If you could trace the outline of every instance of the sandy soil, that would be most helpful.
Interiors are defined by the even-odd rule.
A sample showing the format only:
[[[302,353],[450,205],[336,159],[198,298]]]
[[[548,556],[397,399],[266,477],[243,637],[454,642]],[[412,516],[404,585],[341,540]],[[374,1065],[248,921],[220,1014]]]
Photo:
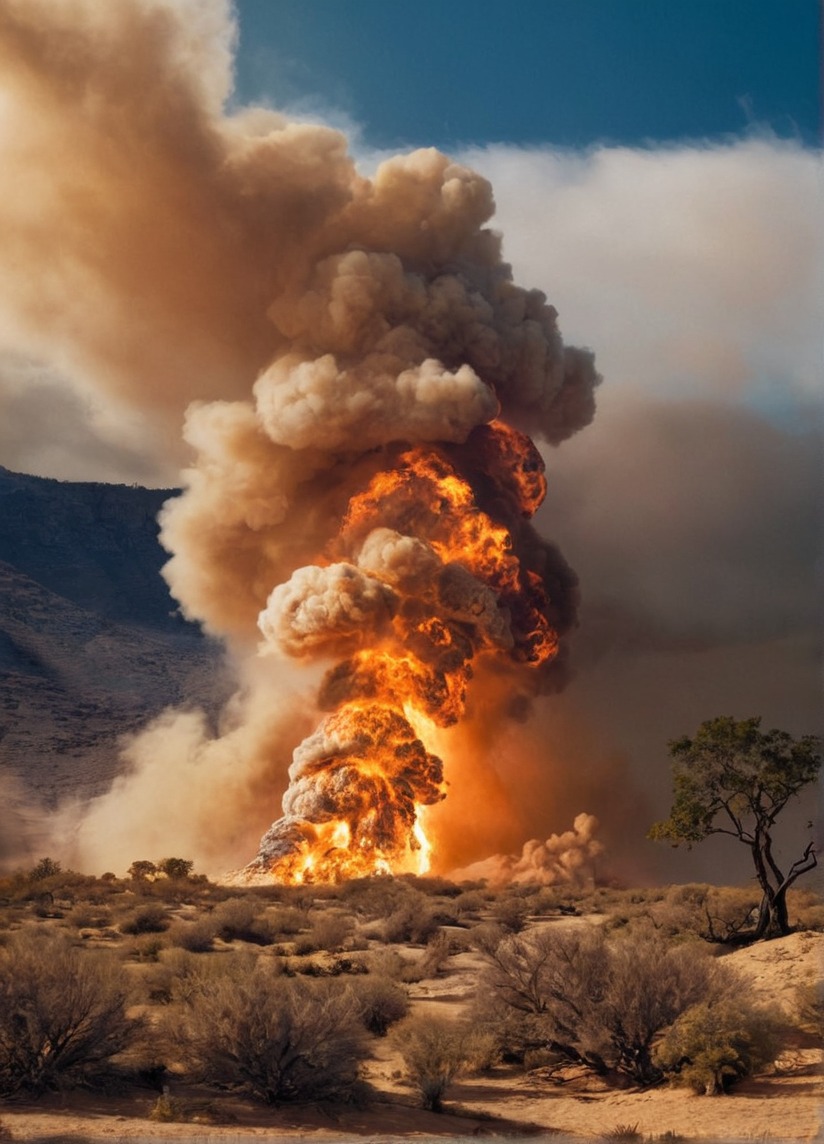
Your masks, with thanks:
[[[187,1105],[190,1123],[158,1123],[147,1119],[157,1095],[149,1092],[127,1098],[103,1098],[74,1093],[28,1105],[16,1104],[3,1107],[0,1122],[14,1140],[82,1141],[174,1139],[223,1142],[263,1138],[280,1142],[373,1140],[378,1144],[410,1139],[418,1142],[446,1137],[515,1139],[526,1136],[559,1144],[564,1140],[598,1139],[622,1126],[634,1127],[648,1140],[659,1138],[727,1142],[808,1141],[824,1139],[824,1049],[802,1033],[768,1073],[742,1082],[731,1095],[715,1098],[698,1097],[683,1089],[608,1090],[590,1081],[558,1085],[539,1075],[502,1067],[482,1076],[466,1078],[449,1089],[446,1113],[439,1115],[416,1109],[411,1091],[403,1084],[399,1062],[387,1042],[381,1042],[366,1071],[379,1096],[367,1109],[337,1108],[268,1109],[246,1100],[222,1097],[210,1114],[208,1093],[171,1089]],[[730,954],[730,962],[750,981],[754,996],[789,1006],[795,986],[805,981],[821,981],[824,958],[824,934],[801,933]],[[415,1007],[436,1012],[458,1013],[474,986],[478,956],[467,952],[451,959],[446,973],[411,988]]]

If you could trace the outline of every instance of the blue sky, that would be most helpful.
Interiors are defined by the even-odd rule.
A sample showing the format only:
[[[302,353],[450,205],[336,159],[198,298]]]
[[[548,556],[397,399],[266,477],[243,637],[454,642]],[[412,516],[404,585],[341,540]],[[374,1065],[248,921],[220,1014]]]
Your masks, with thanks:
[[[603,142],[625,144],[740,135],[753,121],[779,135],[814,144],[820,140],[819,51],[819,6],[816,0],[522,0],[510,5],[483,0],[235,0],[241,30],[237,69],[237,96],[241,102],[265,98],[280,106],[336,109],[360,125],[368,145],[384,148],[431,144],[443,148],[493,142],[581,147]]]

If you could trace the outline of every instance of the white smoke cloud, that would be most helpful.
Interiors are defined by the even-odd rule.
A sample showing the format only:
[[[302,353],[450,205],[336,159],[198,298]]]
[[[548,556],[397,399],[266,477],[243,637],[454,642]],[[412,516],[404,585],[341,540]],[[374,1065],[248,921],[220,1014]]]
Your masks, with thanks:
[[[515,882],[544,885],[565,885],[580,886],[591,884],[595,875],[595,860],[604,850],[603,844],[595,837],[599,823],[592,814],[581,813],[575,816],[572,828],[559,834],[553,833],[546,840],[532,839],[524,843],[521,854],[495,855],[466,867],[451,872],[451,876],[457,881],[484,879],[493,887]]]
[[[337,563],[325,567],[311,566],[297,569],[288,580],[274,589],[258,619],[258,625],[266,641],[290,655],[301,657],[315,653],[332,654],[339,649],[352,649],[367,641],[374,641],[388,625],[396,605],[394,593],[380,581],[366,575],[351,564]]]

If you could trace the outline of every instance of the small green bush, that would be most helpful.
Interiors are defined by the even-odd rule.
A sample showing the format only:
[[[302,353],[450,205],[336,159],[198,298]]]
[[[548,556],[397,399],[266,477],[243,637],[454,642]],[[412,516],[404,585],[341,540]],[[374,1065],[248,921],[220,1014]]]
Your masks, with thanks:
[[[734,1082],[758,1070],[774,1059],[780,1047],[781,1023],[776,1017],[762,1010],[745,1004],[741,998],[731,999],[727,998],[715,1003],[702,1002],[685,1011],[667,1032],[655,1051],[656,1061],[676,1082],[687,1085],[699,1094],[716,1095],[727,1091]]]

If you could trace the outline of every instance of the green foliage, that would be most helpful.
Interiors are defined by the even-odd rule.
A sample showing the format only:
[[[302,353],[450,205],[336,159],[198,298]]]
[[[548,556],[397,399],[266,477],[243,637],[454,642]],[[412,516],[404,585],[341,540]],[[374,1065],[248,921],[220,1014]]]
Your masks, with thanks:
[[[684,737],[668,744],[673,762],[674,798],[669,817],[650,828],[650,838],[690,846],[715,833],[726,834],[749,846],[763,895],[760,918],[751,938],[789,933],[786,902],[786,892],[799,876],[818,864],[812,840],[785,875],[779,868],[772,851],[772,833],[776,820],[788,801],[817,779],[823,758],[820,738],[809,735],[796,740],[778,728],[762,733],[758,717],[737,721],[729,717],[719,717],[702,723],[694,738]]]
[[[746,1004],[739,998],[726,998],[716,1003],[702,1002],[683,1013],[668,1031],[656,1049],[656,1060],[664,1071],[671,1074],[676,1082],[687,1085],[699,1094],[716,1095],[725,1092],[733,1082],[756,1071],[774,1059],[780,1046],[781,1022],[771,1014]]]
[[[127,983],[121,966],[108,955],[77,950],[65,936],[39,931],[17,933],[0,952],[0,1094],[7,1097],[26,1092],[36,1096],[47,1090],[83,1082],[129,1045],[137,1026],[126,1017]]]
[[[816,736],[805,736],[798,740],[781,730],[760,731],[760,717],[737,721],[729,717],[719,717],[702,723],[694,738],[683,737],[668,744],[674,763],[674,802],[669,818],[655,825],[650,832],[652,837],[671,841],[675,844],[699,842],[712,833],[728,833],[739,838],[751,838],[758,823],[771,824],[790,798],[817,778],[821,765],[821,742]]]

